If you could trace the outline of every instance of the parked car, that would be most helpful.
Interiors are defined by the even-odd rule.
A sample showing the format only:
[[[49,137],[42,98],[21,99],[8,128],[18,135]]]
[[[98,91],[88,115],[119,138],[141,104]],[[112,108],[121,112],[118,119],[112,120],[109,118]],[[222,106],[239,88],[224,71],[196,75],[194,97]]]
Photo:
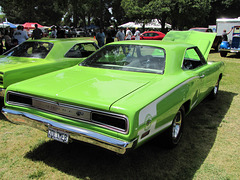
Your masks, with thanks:
[[[164,38],[165,34],[161,32],[157,31],[145,31],[145,32],[141,34],[140,39],[141,40],[162,40]]]
[[[213,45],[212,43],[212,48],[216,51],[218,51],[221,43],[222,41],[222,36],[217,35],[214,40]],[[189,29],[190,31],[194,31],[205,32],[213,33],[213,30],[209,28],[200,27],[197,27]]]
[[[207,57],[216,34],[191,31],[170,31],[162,41],[120,41],[107,44],[78,65],[14,84],[8,87],[5,98],[5,106],[2,110],[3,114],[13,123],[28,125],[44,131],[48,134],[48,137],[67,144],[71,139],[75,139],[108,149],[121,154],[138,147],[160,133],[164,133],[168,147],[174,147],[179,143],[183,132],[184,117],[205,98],[209,95],[213,98],[217,96],[219,85],[223,71],[223,62],[208,62]]]
[[[97,50],[97,45],[93,41],[81,40],[76,40],[62,39],[60,40],[52,39],[50,40],[35,40],[27,41],[12,49],[0,56],[0,97],[4,96],[5,89],[11,84],[30,78],[61,69],[73,66],[84,60],[88,56]]]
[[[197,27],[189,29],[191,31],[192,30],[202,32],[213,32],[213,30],[209,28],[200,27]]]
[[[219,49],[221,57],[226,57],[228,53],[238,53],[239,55],[240,51],[240,26],[234,26],[233,29],[233,34],[232,38],[230,42],[226,41],[222,41],[221,46],[220,44],[220,49]]]
[[[86,37],[87,36],[85,31],[83,29],[77,28],[76,29],[76,36],[79,37]]]

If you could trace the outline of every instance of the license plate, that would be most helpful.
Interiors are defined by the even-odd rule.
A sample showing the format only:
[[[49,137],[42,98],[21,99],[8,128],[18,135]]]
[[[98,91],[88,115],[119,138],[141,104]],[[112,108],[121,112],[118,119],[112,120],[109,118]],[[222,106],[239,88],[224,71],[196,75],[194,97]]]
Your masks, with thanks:
[[[55,140],[65,143],[68,143],[69,139],[69,134],[61,131],[50,128],[48,130],[48,137]]]

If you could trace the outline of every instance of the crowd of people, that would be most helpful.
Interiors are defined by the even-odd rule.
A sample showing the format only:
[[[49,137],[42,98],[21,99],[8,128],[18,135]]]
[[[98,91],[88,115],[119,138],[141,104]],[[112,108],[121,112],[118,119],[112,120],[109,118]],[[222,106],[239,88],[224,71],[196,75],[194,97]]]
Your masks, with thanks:
[[[28,36],[27,31],[25,31],[23,26],[19,25],[15,31],[11,31],[13,30],[11,28],[10,31],[7,29],[5,29],[3,33],[1,30],[0,35],[0,54],[1,54],[5,51],[7,51],[19,44],[20,44],[29,39],[29,34]],[[40,39],[43,37],[43,33],[41,29],[39,29],[37,24],[35,24],[35,28],[32,33],[31,38],[34,39]],[[4,39],[4,44],[3,42]]]
[[[43,33],[41,29],[39,29],[37,24],[35,24],[35,28],[32,33],[30,37],[29,36],[27,32],[28,31],[25,31],[23,26],[19,25],[15,31],[6,29],[4,31],[0,31],[0,54],[1,54],[5,51],[7,51],[17,45],[22,43],[30,38],[34,39],[40,39],[43,37]],[[105,44],[112,42],[116,39],[117,41],[130,40],[134,37],[135,40],[140,40],[140,32],[137,27],[134,30],[134,34],[128,27],[124,32],[124,28],[119,28],[117,32],[114,28],[112,28],[105,31],[103,29],[99,29],[97,33],[94,32],[92,33],[95,37],[98,43],[99,47],[101,47]],[[49,38],[64,38],[68,37],[64,29],[63,30],[60,26],[54,27],[56,26],[52,26],[51,29],[48,34]]]
[[[96,39],[100,48],[101,47],[106,43],[106,44],[114,41],[115,38],[117,38],[117,41],[130,40],[134,37],[135,40],[140,40],[140,34],[141,34],[137,27],[136,29],[135,27],[135,31],[133,35],[132,31],[128,28],[126,28],[126,33],[124,32],[124,28],[119,28],[117,32],[113,29],[111,29],[106,32],[106,37],[105,34],[103,31],[103,29],[100,29],[98,33],[96,35]]]

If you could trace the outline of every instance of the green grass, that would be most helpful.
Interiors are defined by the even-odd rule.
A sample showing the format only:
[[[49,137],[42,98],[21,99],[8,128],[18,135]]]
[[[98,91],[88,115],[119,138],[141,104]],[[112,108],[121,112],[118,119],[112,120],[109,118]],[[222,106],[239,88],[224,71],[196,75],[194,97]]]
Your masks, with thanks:
[[[229,56],[225,58],[221,58],[218,53],[211,53],[208,60],[220,61],[224,61],[226,66],[224,75],[220,85],[220,90],[218,98],[212,101],[208,100],[204,101],[187,116],[185,126],[185,131],[181,143],[175,148],[170,150],[166,149],[162,146],[160,138],[157,138],[125,156],[120,156],[108,151],[82,143],[75,142],[68,145],[56,142],[48,139],[46,133],[37,130],[29,127],[11,124],[0,114],[0,130],[0,179],[105,179],[130,179],[150,179],[194,179],[239,180],[240,174],[240,113],[239,109],[240,105],[240,85],[239,81],[240,73],[240,59],[235,56]]]

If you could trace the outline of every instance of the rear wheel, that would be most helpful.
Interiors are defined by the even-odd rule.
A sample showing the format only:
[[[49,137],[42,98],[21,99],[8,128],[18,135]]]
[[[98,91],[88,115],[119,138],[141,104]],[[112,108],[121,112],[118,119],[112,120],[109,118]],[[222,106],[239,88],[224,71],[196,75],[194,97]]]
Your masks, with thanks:
[[[171,126],[166,132],[166,145],[171,148],[176,146],[179,142],[182,136],[183,132],[183,128],[185,116],[185,111],[184,106],[181,106],[181,107],[178,111],[174,118]]]
[[[216,99],[216,98],[218,94],[219,88],[219,84],[220,80],[218,80],[214,87],[209,95],[210,99]]]
[[[220,51],[220,56],[222,57],[226,57],[227,56],[227,52],[225,51]]]

